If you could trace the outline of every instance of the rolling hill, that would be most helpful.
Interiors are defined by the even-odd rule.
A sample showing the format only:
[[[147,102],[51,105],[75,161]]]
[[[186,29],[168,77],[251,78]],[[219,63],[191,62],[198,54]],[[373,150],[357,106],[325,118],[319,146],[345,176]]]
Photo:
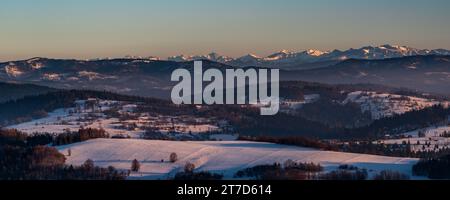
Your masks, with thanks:
[[[246,142],[242,141],[216,142],[188,142],[145,140],[123,139],[97,139],[79,143],[58,147],[59,152],[67,155],[69,148],[72,155],[67,157],[67,164],[79,165],[84,163],[88,159],[92,159],[96,165],[105,167],[112,166],[122,170],[129,170],[131,165],[132,160],[137,159],[141,164],[141,168],[140,172],[132,173],[130,179],[166,179],[170,178],[178,172],[182,171],[185,163],[190,162],[196,166],[196,171],[208,171],[223,174],[225,179],[232,179],[234,174],[239,170],[258,165],[269,164],[276,162],[282,163],[289,159],[299,162],[310,162],[319,163],[325,167],[325,171],[330,171],[335,169],[342,164],[347,164],[367,169],[370,175],[383,170],[390,170],[399,171],[406,174],[411,175],[411,167],[419,160],[410,158],[400,158],[337,152],[324,151],[307,148],[296,147],[266,143]],[[177,153],[179,160],[174,163],[168,162],[169,156],[172,152]]]

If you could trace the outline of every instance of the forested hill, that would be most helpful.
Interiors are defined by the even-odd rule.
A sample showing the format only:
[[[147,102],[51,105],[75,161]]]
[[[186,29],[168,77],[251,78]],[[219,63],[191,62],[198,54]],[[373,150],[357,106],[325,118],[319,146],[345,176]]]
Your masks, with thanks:
[[[47,93],[48,92],[57,91],[57,89],[50,88],[48,87],[29,84],[22,84],[10,83],[0,82],[0,103],[5,102],[11,100],[23,98],[23,97]]]

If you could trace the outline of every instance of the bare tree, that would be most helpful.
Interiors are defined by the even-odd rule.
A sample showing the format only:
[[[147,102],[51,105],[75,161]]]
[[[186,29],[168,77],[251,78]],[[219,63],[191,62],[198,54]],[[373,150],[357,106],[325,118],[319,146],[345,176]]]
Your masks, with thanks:
[[[178,157],[176,153],[171,153],[170,156],[170,162],[175,163],[178,159]]]
[[[192,163],[188,162],[185,164],[184,171],[186,173],[193,173],[195,169],[195,165]]]
[[[140,169],[140,164],[138,160],[136,159],[135,158],[132,162],[131,169],[131,171],[136,172],[138,172]]]

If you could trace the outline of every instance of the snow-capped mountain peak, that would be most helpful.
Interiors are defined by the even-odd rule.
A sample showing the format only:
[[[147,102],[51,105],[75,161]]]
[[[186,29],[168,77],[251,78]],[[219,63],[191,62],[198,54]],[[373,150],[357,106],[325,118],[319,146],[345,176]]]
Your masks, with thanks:
[[[321,56],[327,53],[327,52],[322,51],[314,49],[310,49],[306,51],[307,54],[313,56]]]
[[[293,53],[289,51],[284,49],[280,51],[278,52],[280,53],[285,54],[289,54]]]
[[[284,59],[289,57],[293,55],[294,53],[287,50],[282,50],[278,52],[270,55],[265,58],[265,60],[275,60]]]
[[[236,60],[243,61],[257,61],[261,59],[262,58],[254,54],[248,54],[246,55],[241,57]]]
[[[171,61],[181,62],[197,60],[210,60],[212,61],[225,63],[230,61],[234,59],[233,58],[226,56],[221,55],[215,52],[211,52],[211,53],[204,55],[197,55],[191,56],[181,55],[168,57],[168,60]]]
[[[426,55],[436,54],[437,55],[450,55],[450,51],[445,49],[437,49],[433,50],[423,49],[418,49],[406,46],[385,44],[378,46],[365,46],[357,49],[353,48],[343,51],[339,50],[327,51],[323,51],[315,49],[310,49],[299,52],[294,52],[286,50],[281,50],[265,57],[261,57],[253,54],[248,54],[242,57],[234,58],[220,55],[214,52],[205,55],[195,56],[184,56],[184,55],[169,57],[168,60],[180,62],[185,61],[199,60],[203,59],[239,66],[257,65],[260,66],[275,66],[280,64],[287,65],[294,65],[324,61],[337,61],[349,59],[381,59],[401,57],[407,56]]]
[[[170,61],[181,62],[188,61],[189,57],[188,57],[184,55],[180,55],[176,56],[171,56],[166,59]]]
[[[251,54],[247,54],[246,56],[248,57],[257,58],[262,58],[254,54],[249,53]]]
[[[375,48],[375,49],[379,48],[378,49],[394,51],[406,53],[412,51],[418,51],[418,49],[412,48],[407,46],[393,45],[386,44]]]

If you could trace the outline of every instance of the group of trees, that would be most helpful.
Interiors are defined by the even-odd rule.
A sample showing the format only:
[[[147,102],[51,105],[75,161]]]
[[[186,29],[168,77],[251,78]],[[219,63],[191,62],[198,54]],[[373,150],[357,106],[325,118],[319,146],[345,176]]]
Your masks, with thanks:
[[[366,169],[361,169],[355,166],[347,165],[341,165],[335,170],[327,172],[323,172],[323,168],[320,164],[308,163],[296,163],[291,160],[287,160],[283,165],[276,163],[272,165],[262,165],[256,166],[239,171],[235,174],[235,178],[253,178],[259,180],[365,180],[369,179],[369,175]],[[406,180],[410,177],[397,171],[384,170],[377,173],[372,177],[375,180]]]
[[[440,157],[444,155],[450,154],[450,148],[445,148],[430,150],[418,151],[411,148],[413,144],[407,142],[400,144],[389,144],[375,143],[369,140],[363,141],[358,141],[354,140],[356,141],[351,141],[344,143],[334,145],[334,148],[340,151],[346,152],[367,154],[376,155],[388,156],[399,157],[427,158],[435,158]],[[427,146],[431,146],[430,142],[424,142],[423,147]]]
[[[443,137],[450,138],[450,132],[444,131],[441,135],[440,133],[440,137]]]
[[[327,173],[319,174],[315,177],[315,179],[322,180],[365,180],[368,178],[368,174],[366,170],[364,169],[357,169],[351,170],[343,169],[339,169]]]
[[[370,141],[351,141],[346,143],[338,144],[337,147],[340,151],[346,152],[357,153],[376,155],[388,156],[401,157],[415,157],[416,153],[412,151],[411,150],[408,145],[409,144],[383,144],[375,143],[369,140]]]
[[[53,144],[58,146],[61,145],[65,145],[79,142],[86,141],[90,139],[103,138],[109,138],[109,136],[104,129],[87,128],[84,128],[80,129],[76,132],[69,132],[56,135],[53,141]]]
[[[253,178],[259,180],[308,180],[313,179],[319,172],[323,171],[323,167],[319,164],[309,163],[298,163],[291,160],[287,160],[283,165],[279,163],[275,163],[272,165],[260,165],[238,171],[234,176],[236,178]]]
[[[418,176],[426,176],[432,179],[450,179],[450,154],[441,157],[435,158],[431,158],[421,159],[418,163],[413,166],[413,174],[417,175]]]
[[[338,150],[336,146],[329,143],[322,142],[321,140],[315,139],[311,139],[306,137],[294,136],[281,137],[267,136],[240,136],[239,135],[238,140],[248,141],[261,142],[275,143],[276,144],[291,145],[304,147],[308,147],[320,149],[325,150]]]
[[[187,162],[184,167],[184,171],[183,172],[179,172],[175,175],[174,180],[220,180],[224,177],[223,176],[222,174],[218,174],[205,171],[197,172],[194,171],[196,167],[195,164],[191,163],[192,162]]]
[[[117,170],[112,167],[104,168],[94,166],[93,160],[88,160],[83,166],[69,166],[65,164],[66,157],[55,148],[41,144],[44,137],[40,136],[29,136],[14,130],[0,130],[0,180],[71,180],[75,179],[80,180],[122,180],[126,178],[127,172]]]
[[[207,180],[219,180],[223,179],[223,175],[209,172],[203,171],[202,172],[188,173],[182,172],[178,173],[175,175],[174,180],[200,180],[204,181]]]
[[[29,135],[14,129],[5,129],[1,130],[0,140],[0,144],[4,143],[7,144],[14,144],[31,146],[42,145],[47,145],[51,144],[57,146],[61,145],[65,145],[85,141],[90,139],[103,138],[109,138],[109,134],[106,133],[104,129],[87,128],[83,128],[75,132],[68,132],[60,134],[41,133],[37,133]]]
[[[131,164],[131,171],[134,172],[139,172],[141,166],[140,162],[136,159],[134,159]],[[178,156],[175,152],[171,153],[169,157],[169,161],[172,163],[174,163],[178,161]],[[195,169],[195,165],[191,164],[192,163],[187,163],[185,167],[185,172],[187,171],[191,172]],[[164,162],[164,159],[162,159],[161,162]]]
[[[388,170],[384,170],[374,175],[373,179],[376,180],[408,180],[411,178],[407,175],[397,171]]]

